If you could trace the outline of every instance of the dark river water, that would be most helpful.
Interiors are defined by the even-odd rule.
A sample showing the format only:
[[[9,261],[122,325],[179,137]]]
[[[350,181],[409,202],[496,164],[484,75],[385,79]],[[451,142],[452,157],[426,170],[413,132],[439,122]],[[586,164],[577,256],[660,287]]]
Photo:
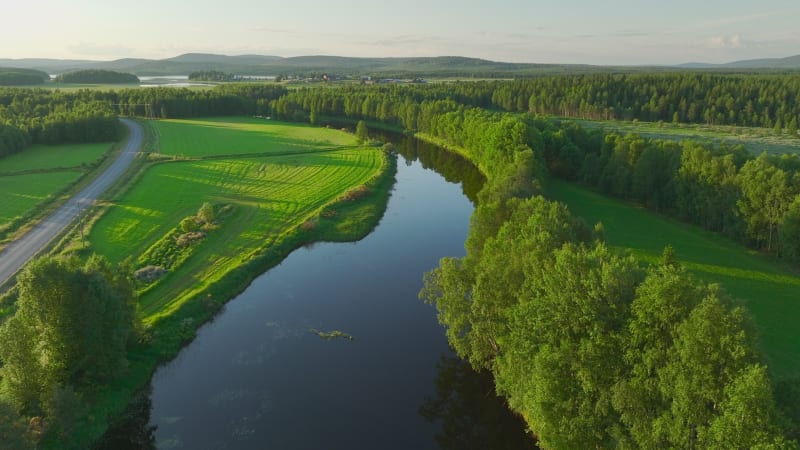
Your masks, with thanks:
[[[246,291],[228,303],[215,319],[201,328],[195,340],[156,372],[150,387],[132,405],[128,420],[109,432],[100,448],[107,449],[491,449],[531,448],[532,444],[521,421],[510,413],[494,394],[490,376],[475,373],[451,353],[434,308],[416,297],[422,286],[422,276],[445,256],[462,256],[475,194],[484,181],[477,170],[460,158],[405,137],[399,144],[397,180],[384,216],[375,231],[357,243],[322,243],[295,251],[279,265],[257,278]],[[315,331],[331,332],[338,330],[353,338],[322,339]]]

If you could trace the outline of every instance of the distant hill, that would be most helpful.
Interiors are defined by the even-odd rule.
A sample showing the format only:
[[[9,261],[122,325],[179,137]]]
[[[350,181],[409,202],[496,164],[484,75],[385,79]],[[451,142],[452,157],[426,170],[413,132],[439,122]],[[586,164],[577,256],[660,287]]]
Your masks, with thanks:
[[[771,58],[744,60],[721,64],[700,63],[696,62],[688,63],[680,65],[677,67],[693,69],[800,69],[800,55],[781,58]]]
[[[570,64],[544,64],[499,62],[458,56],[367,58],[318,55],[301,56],[289,58],[265,55],[224,55],[204,53],[188,53],[174,57],[158,60],[128,58],[110,61],[35,59],[0,59],[0,67],[21,67],[40,70],[53,74],[92,69],[128,72],[141,76],[164,75],[187,75],[193,72],[215,71],[241,75],[257,75],[264,76],[320,74],[324,73],[349,76],[370,76],[382,78],[444,77],[475,78],[508,78],[570,73],[614,72],[621,73],[706,69],[736,70],[741,69],[789,69],[800,68],[800,55],[787,58],[740,61],[727,64],[688,63],[680,66],[653,66],[649,67],[629,66],[601,66]]]
[[[453,56],[397,58],[368,58],[316,55],[293,57],[284,57],[264,55],[239,55],[233,56],[202,53],[189,53],[174,57],[158,60],[128,58],[111,61],[65,60],[47,59],[0,59],[0,67],[11,66],[42,70],[52,74],[59,74],[81,70],[97,69],[129,72],[140,76],[181,75],[204,71],[217,71],[241,75],[259,75],[263,76],[320,74],[325,73],[349,76],[369,76],[385,78],[442,77],[508,78],[558,73],[578,73],[604,71],[634,72],[642,68],[620,67],[613,68],[585,65],[535,64],[498,62],[474,58]]]
[[[260,65],[284,59],[284,58],[276,56],[252,55],[243,55],[233,56],[213,54],[197,53],[189,53],[166,59],[161,61],[168,61],[182,63],[202,63],[200,64],[212,63],[238,65]]]
[[[64,72],[70,70],[75,70],[88,64],[97,64],[97,61],[81,60],[66,60],[52,59],[30,58],[25,58],[21,59],[0,59],[0,67],[16,67],[40,70],[51,74]]]

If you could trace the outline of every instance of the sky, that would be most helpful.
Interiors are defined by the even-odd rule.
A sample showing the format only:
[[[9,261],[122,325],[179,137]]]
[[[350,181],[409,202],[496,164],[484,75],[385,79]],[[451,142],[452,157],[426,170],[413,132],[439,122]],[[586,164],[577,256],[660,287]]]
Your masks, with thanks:
[[[800,1],[794,0],[605,0],[401,0],[397,1],[365,0],[188,0],[0,0],[4,18],[0,31],[0,58],[45,58],[111,60],[121,58],[167,58],[190,52],[289,56],[328,55],[367,57],[392,57],[456,55],[511,62],[616,65],[666,65],[694,62],[721,63],[746,59],[782,57],[800,54]]]

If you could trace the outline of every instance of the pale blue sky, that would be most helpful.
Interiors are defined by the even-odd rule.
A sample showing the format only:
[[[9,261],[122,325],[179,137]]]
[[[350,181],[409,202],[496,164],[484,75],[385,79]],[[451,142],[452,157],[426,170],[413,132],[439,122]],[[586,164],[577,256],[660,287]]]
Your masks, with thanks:
[[[735,1],[731,0],[592,1],[588,0],[460,0],[401,0],[389,3],[378,0],[195,0],[189,1],[175,0],[3,0],[3,23],[0,27],[0,58],[44,57],[106,60],[127,57],[163,58],[189,52],[293,56],[315,54],[351,56],[425,56],[456,55],[514,62],[616,64],[673,64],[694,61],[719,63],[743,59],[800,55],[800,1],[792,0]]]

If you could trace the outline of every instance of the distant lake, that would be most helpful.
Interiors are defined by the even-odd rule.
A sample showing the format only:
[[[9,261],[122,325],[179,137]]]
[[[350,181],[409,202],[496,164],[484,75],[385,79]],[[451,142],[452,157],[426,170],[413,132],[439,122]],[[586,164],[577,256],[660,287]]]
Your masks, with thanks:
[[[170,76],[139,76],[141,83],[141,87],[180,87],[203,86],[215,86],[211,83],[197,82],[188,80],[188,75],[172,75]]]
[[[188,79],[188,75],[172,75],[168,76],[139,76],[141,83],[141,87],[181,87],[204,86],[214,86],[217,84],[198,81],[191,81]],[[243,81],[265,81],[274,80],[276,76],[245,75],[241,75]]]

